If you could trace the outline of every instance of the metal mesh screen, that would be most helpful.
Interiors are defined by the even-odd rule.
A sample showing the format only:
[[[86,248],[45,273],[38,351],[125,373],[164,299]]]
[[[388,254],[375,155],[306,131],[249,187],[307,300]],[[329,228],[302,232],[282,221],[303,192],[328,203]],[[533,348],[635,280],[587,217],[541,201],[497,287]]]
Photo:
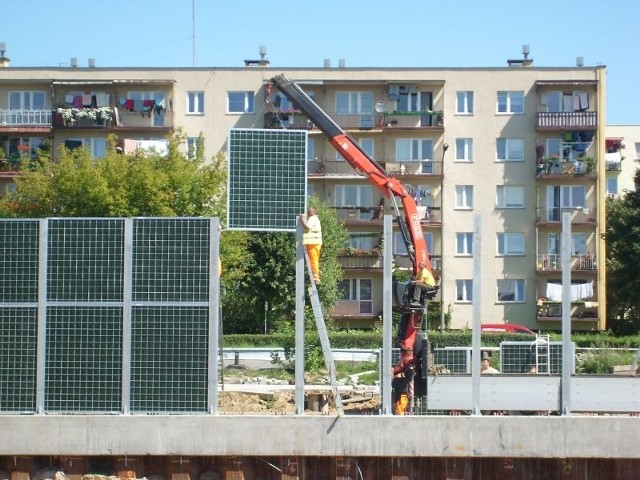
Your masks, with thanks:
[[[306,160],[307,132],[291,130],[231,129],[229,137],[228,216],[228,228],[233,229],[267,231],[295,231],[298,216],[304,212],[306,203]]]
[[[471,348],[467,347],[446,347],[444,348],[435,348],[433,352],[435,365],[442,365],[451,373],[471,373]]]
[[[49,301],[122,301],[124,223],[122,219],[49,219],[47,291]]]
[[[0,411],[13,412],[33,412],[35,408],[36,374],[37,342],[37,308],[4,307],[0,309]]]
[[[560,374],[562,371],[562,342],[532,341],[534,342],[501,342],[500,347],[500,361],[501,365],[500,370],[503,373],[527,373],[550,374]],[[572,360],[572,372],[574,369],[574,356],[575,344],[572,343],[570,355]]]
[[[3,220],[0,224],[0,274],[0,303],[11,303],[36,302],[38,291],[38,268],[39,222],[35,220]]]
[[[81,412],[119,412],[121,408],[122,308],[116,307],[49,307],[47,314],[47,338],[45,380],[45,411]]]
[[[158,302],[163,301],[200,302],[208,300],[209,282],[209,254],[210,224],[208,219],[134,219],[134,229],[132,297],[134,301]]]
[[[133,309],[132,322],[131,402],[131,411],[162,412],[206,412],[207,407],[208,345],[208,320],[209,310],[205,307],[138,307]]]

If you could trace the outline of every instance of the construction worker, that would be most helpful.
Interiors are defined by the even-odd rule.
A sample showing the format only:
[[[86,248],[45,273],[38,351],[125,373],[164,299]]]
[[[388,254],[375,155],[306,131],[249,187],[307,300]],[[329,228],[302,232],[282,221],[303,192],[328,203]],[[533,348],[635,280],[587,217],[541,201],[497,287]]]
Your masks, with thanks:
[[[436,286],[436,282],[434,277],[430,270],[426,268],[425,262],[420,262],[418,266],[418,271],[415,276],[415,278],[412,282],[414,286],[413,294],[410,307],[422,307],[421,300],[423,291],[432,291]]]
[[[320,273],[319,262],[322,245],[322,236],[321,223],[315,208],[311,207],[308,210],[307,215],[300,215],[300,219],[304,228],[303,238],[303,242],[308,254],[311,268],[313,275],[313,279],[316,284],[320,284]]]

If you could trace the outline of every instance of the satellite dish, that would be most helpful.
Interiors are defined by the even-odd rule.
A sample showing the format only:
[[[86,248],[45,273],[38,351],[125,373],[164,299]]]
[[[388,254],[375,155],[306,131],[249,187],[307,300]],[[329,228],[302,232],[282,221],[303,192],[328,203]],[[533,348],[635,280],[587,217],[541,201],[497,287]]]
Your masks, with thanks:
[[[377,101],[375,105],[375,111],[378,113],[384,113],[385,111],[385,105],[383,101]]]

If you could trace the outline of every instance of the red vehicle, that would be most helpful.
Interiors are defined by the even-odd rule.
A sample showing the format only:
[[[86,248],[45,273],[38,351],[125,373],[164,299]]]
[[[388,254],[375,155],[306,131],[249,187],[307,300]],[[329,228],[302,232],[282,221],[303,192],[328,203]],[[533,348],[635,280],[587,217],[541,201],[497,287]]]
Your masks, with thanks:
[[[481,324],[481,333],[514,333],[531,335],[536,336],[536,333],[530,329],[524,326],[516,324],[505,323],[503,324]]]
[[[350,135],[345,132],[296,84],[281,74],[272,78],[266,89],[267,103],[273,85],[287,97],[327,138],[330,143],[355,170],[364,175],[383,196],[393,200],[396,220],[401,232],[415,275],[418,271],[418,266],[421,262],[429,268],[431,264],[422,230],[420,217],[414,198],[399,180],[388,174],[384,168],[367,154]],[[426,382],[414,381],[422,366],[420,361],[423,340],[415,342],[425,305],[437,292],[432,290],[423,300],[423,308],[411,310],[405,302],[403,315],[399,330],[398,346],[401,352],[399,361],[394,368],[394,382],[393,386],[394,410],[396,414],[403,414],[414,392],[420,390]],[[404,214],[400,214],[396,199],[401,202]]]

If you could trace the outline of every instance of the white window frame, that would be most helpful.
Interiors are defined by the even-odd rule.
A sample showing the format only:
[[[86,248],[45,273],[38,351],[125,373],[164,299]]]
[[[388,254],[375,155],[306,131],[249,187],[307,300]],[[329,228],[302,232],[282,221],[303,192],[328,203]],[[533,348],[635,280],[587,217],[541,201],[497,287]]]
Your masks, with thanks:
[[[456,138],[455,143],[455,162],[464,162],[469,163],[473,162],[473,138]]]
[[[560,195],[561,199],[561,208],[577,208],[586,206],[586,190],[584,185],[563,185],[560,187],[561,191]]]
[[[399,232],[394,232],[393,239],[393,254],[395,255],[404,256],[408,255],[404,241],[401,232],[397,231]],[[433,233],[429,232],[423,232],[423,236],[429,253],[433,253]]]
[[[197,158],[198,152],[197,153],[197,148],[199,137],[187,137],[186,140],[186,158],[190,159],[194,159]]]
[[[496,303],[524,303],[525,299],[525,279],[497,279],[497,285],[496,283],[497,290]],[[513,300],[506,299],[509,295],[513,295]]]
[[[373,187],[370,185],[359,185],[349,184],[347,185],[336,185],[334,188],[334,207],[340,208],[351,207],[373,207]]]
[[[432,161],[433,157],[433,140],[428,138],[400,138],[396,140],[395,148],[396,160],[400,162],[409,162]]]
[[[619,191],[619,188],[618,175],[607,175],[606,180],[606,194],[609,195],[618,195]]]
[[[572,233],[571,238],[571,255],[585,255],[589,253],[587,247],[587,234],[582,232],[580,233]],[[560,233],[549,233],[547,236],[547,253],[550,255],[561,255],[561,243],[562,237]]]
[[[255,95],[253,91],[227,91],[227,114],[253,114],[255,110]]]
[[[204,91],[187,91],[187,115],[200,115],[204,114]]]
[[[524,103],[525,99],[524,91],[497,91],[496,109],[496,113],[504,115],[523,114],[525,113],[525,107]]]
[[[520,162],[524,161],[524,140],[521,138],[507,138],[501,137],[496,139],[496,162]]]
[[[520,209],[525,207],[525,193],[524,186],[502,185],[498,185],[496,189],[496,209]]]
[[[372,291],[373,283],[370,278],[352,278],[350,279],[343,279],[339,285],[341,295],[340,299],[344,301],[357,301],[359,304],[359,314],[372,314],[373,310]]]
[[[455,303],[469,303],[473,301],[473,281],[470,279],[457,279],[455,282]]]
[[[337,115],[366,114],[372,114],[374,110],[374,94],[370,91],[338,91],[335,98],[336,106],[335,110]]]
[[[472,115],[474,112],[474,91],[457,91],[456,94],[456,115]]]
[[[74,141],[80,141],[83,148],[87,149],[93,158],[103,158],[106,153],[107,143],[107,139],[104,137],[72,137],[65,140]]]
[[[456,232],[456,247],[455,256],[473,256],[473,232]]]
[[[525,253],[525,237],[524,233],[518,232],[501,232],[496,234],[496,250],[498,256],[523,256]]]
[[[8,91],[9,110],[41,110],[46,109],[47,101],[47,97],[45,91]],[[18,101],[16,106],[16,100]]]
[[[359,232],[355,233],[349,233],[349,245],[351,248],[365,250],[372,250],[374,247],[379,246],[380,237],[380,233],[370,232]]]
[[[456,202],[455,209],[460,209],[473,210],[473,185],[455,185],[456,198]]]

